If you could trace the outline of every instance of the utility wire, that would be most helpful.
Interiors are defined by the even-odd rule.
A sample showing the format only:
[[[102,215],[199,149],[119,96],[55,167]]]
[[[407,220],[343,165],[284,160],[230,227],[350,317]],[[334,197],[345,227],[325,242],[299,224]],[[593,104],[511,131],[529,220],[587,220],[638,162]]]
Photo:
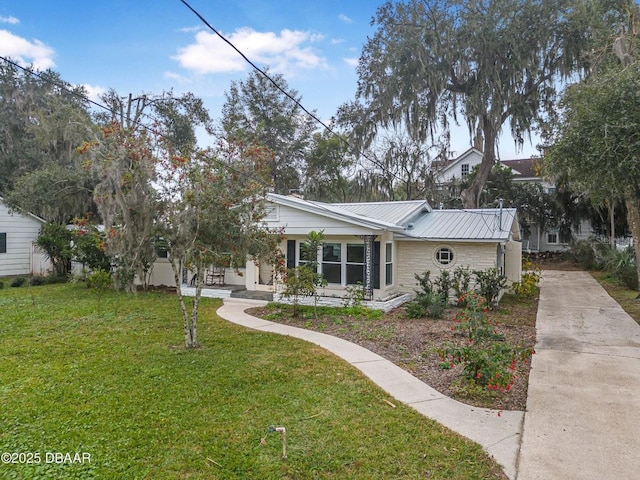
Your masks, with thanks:
[[[192,13],[198,17],[203,24],[241,56],[249,65],[263,76],[282,93],[293,102],[297,106],[330,133],[346,144],[352,152],[356,152],[361,156],[384,170],[386,169],[380,162],[371,158],[364,152],[357,149],[352,145],[345,138],[334,131],[331,127],[321,120],[312,112],[303,106],[300,102],[284,89],[265,71],[259,67],[252,61],[239,49],[216,29],[195,9],[185,0],[180,0]],[[399,176],[394,172],[390,172],[392,176],[398,180],[406,180]]]
[[[1,55],[0,60],[1,60],[21,70],[27,74],[34,76],[61,89],[74,96],[109,113],[114,114],[118,113],[109,107],[93,100],[86,96],[72,89],[67,85],[49,78],[45,78],[41,73],[24,67],[13,61]],[[252,180],[267,188],[271,188],[271,185],[258,178],[240,170],[235,169],[231,165],[219,160],[215,156],[211,159],[220,166],[249,180]],[[165,135],[148,126],[140,121],[135,121],[134,125],[163,138],[168,139]],[[157,122],[158,119],[144,112],[140,116],[146,118],[153,122]]]

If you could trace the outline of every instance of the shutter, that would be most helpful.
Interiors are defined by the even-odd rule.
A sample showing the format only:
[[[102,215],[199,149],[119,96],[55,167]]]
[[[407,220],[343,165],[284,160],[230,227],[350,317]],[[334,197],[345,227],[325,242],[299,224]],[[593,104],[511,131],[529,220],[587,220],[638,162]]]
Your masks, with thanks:
[[[381,244],[379,241],[373,243],[373,289],[380,289],[380,272],[381,248]]]
[[[287,255],[286,262],[287,268],[295,268],[296,258],[295,254],[296,250],[296,241],[294,240],[287,240],[287,252],[286,257]]]

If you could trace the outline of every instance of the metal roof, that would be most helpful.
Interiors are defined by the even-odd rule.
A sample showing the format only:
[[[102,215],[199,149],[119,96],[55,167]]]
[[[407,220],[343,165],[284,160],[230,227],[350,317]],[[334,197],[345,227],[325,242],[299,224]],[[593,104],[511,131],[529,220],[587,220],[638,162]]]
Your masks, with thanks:
[[[266,197],[270,201],[324,216],[340,219],[352,224],[364,226],[381,230],[400,231],[405,227],[394,222],[387,221],[386,219],[367,216],[349,210],[343,207],[350,204],[331,204],[320,202],[307,200],[292,196],[286,196],[272,193],[268,193]]]
[[[411,201],[375,202],[333,204],[306,200],[296,197],[269,193],[266,200],[320,215],[340,219],[346,222],[381,230],[394,231],[399,238],[409,238],[429,240],[466,241],[508,241],[516,218],[516,208],[460,210],[432,210],[426,200]]]
[[[516,215],[516,209],[512,208],[497,209],[455,210],[435,210],[428,214],[421,217],[411,224],[407,224],[407,229],[399,235],[417,239],[473,241],[485,240],[502,241],[508,240]]]
[[[426,200],[417,200],[413,201],[370,202],[355,203],[331,204],[331,205],[353,213],[357,215],[384,221],[396,224],[400,224],[419,213],[423,211],[427,212],[431,210],[430,206]]]

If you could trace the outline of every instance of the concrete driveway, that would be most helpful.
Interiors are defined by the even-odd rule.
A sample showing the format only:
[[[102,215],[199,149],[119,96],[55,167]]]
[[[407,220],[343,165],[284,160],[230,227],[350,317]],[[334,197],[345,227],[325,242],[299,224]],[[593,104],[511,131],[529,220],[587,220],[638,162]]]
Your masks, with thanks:
[[[629,480],[640,478],[640,328],[588,273],[571,271],[543,271],[540,300],[537,321],[537,347],[533,359],[517,474],[517,480],[602,480],[606,479]]]

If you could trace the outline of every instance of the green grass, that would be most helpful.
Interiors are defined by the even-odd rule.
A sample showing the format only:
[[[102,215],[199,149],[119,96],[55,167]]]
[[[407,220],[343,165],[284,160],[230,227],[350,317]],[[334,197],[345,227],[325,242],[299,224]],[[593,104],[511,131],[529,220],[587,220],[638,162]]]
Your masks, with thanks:
[[[601,271],[590,271],[589,273],[598,281],[612,298],[640,325],[640,302],[638,299],[639,294],[638,291],[632,290],[627,287],[620,282],[613,278],[607,272]]]
[[[107,292],[98,305],[97,295],[80,284],[69,284],[0,289],[0,452],[39,452],[42,462],[30,465],[0,464],[0,478],[35,479],[397,479],[471,479],[504,478],[500,469],[479,447],[402,405],[392,409],[385,401],[389,397],[351,367],[317,347],[295,339],[247,330],[218,319],[215,313],[220,301],[203,300],[198,338],[203,347],[193,351],[184,350],[180,316],[175,297],[161,293],[130,295]],[[45,452],[90,453],[91,463],[67,465],[45,463]],[[271,424],[287,428],[288,459],[283,460],[280,433],[267,433]]]

